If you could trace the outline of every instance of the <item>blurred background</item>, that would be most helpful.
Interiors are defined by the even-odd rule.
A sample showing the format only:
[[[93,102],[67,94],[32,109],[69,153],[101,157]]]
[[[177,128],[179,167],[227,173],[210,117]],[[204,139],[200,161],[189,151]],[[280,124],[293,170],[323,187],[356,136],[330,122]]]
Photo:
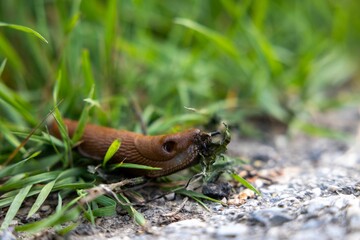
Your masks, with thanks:
[[[78,119],[85,106],[92,104],[91,122],[118,128],[139,129],[139,122],[134,113],[133,108],[140,109],[151,134],[169,131],[174,128],[205,124],[211,120],[219,119],[237,127],[243,133],[256,133],[257,129],[247,125],[254,121],[279,123],[287,128],[301,129],[308,124],[308,119],[315,113],[358,104],[360,99],[359,62],[360,19],[358,15],[360,1],[350,0],[337,1],[333,0],[316,1],[220,0],[157,1],[139,0],[85,0],[33,0],[0,0],[0,21],[29,27],[42,35],[48,44],[33,35],[7,27],[0,27],[0,62],[7,60],[1,75],[0,88],[0,123],[2,130],[34,126],[54,107],[54,101],[63,100],[60,106],[61,113],[66,117]],[[94,94],[89,93],[94,85]]]

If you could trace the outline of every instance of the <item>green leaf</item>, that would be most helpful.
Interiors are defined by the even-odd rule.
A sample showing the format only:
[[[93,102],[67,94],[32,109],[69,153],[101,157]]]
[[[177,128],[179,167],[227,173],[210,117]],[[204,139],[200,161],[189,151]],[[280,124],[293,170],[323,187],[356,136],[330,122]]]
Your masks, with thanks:
[[[187,190],[183,188],[177,190],[175,190],[175,193],[181,194],[195,199],[203,199],[208,200],[214,202],[220,203],[222,202],[218,200],[207,196],[201,193],[189,190]]]
[[[102,205],[103,206],[112,206],[116,205],[116,201],[112,199],[109,197],[102,195],[95,199],[95,203],[96,202]]]
[[[13,134],[15,133],[11,131],[5,126],[4,126],[2,121],[0,121],[0,131],[2,135],[2,137],[6,139],[10,145],[11,144],[14,148],[17,148],[21,143],[18,138]],[[26,150],[23,146],[19,151],[23,153],[24,155],[26,152]],[[28,135],[27,133],[26,136]],[[0,94],[1,96],[1,92]]]
[[[95,100],[91,98],[86,98],[84,99],[83,100],[83,101],[91,105],[92,106],[96,106],[97,108],[101,109],[101,108],[100,104],[98,100]]]
[[[63,147],[64,145],[62,141],[55,137],[47,134],[48,133],[42,132],[42,135],[37,135],[33,134],[29,139],[29,141],[37,143],[40,143],[53,144],[56,146],[58,146]],[[17,132],[13,131],[12,133],[13,133],[17,136],[25,138],[28,137],[29,133],[27,132]]]
[[[21,179],[17,181],[9,181],[0,186],[0,191],[7,191],[22,187],[27,185],[31,185],[40,183],[54,180],[58,175],[62,171],[51,171],[53,172],[48,172],[39,174]]]
[[[232,178],[234,179],[243,185],[247,188],[253,191],[257,194],[261,196],[261,193],[246,180],[237,174],[233,173],[232,175],[231,173]]]
[[[153,167],[152,167],[144,165],[129,163],[118,163],[120,164],[115,164],[111,165],[111,169],[122,168],[131,168],[135,169],[152,170],[160,170],[163,168]]]
[[[2,22],[0,22],[0,27],[7,27],[11,28],[28,33],[30,33],[34,35],[46,43],[48,43],[48,41],[40,34],[32,29],[28,27],[23,26],[14,24],[10,24]]]
[[[89,50],[88,49],[84,49],[82,53],[82,68],[84,77],[85,89],[86,93],[88,91],[94,91],[91,89],[93,89],[95,85],[95,81],[92,70],[89,54]],[[92,94],[89,98],[93,98]]]
[[[116,215],[116,201],[106,196],[100,196],[93,201],[93,202],[96,208],[93,208],[93,210],[91,210],[93,216],[98,217],[108,216],[112,216]],[[97,207],[97,205],[100,205],[104,207]]]
[[[60,70],[59,69],[56,80],[55,85],[53,88],[53,93],[52,91],[53,99],[53,100],[56,106],[56,103],[58,103],[62,80],[62,71]]]
[[[145,226],[146,224],[146,220],[143,215],[136,210],[136,209],[129,205],[120,205],[121,207],[127,211],[130,216],[134,218],[135,222],[141,226]],[[124,195],[120,193],[120,194],[117,195],[119,199],[123,202],[127,203],[131,203],[130,202]]]
[[[26,159],[31,159],[37,157],[39,154],[40,156],[41,151],[37,151],[33,153]]]
[[[237,49],[233,43],[227,38],[219,33],[204,26],[189,19],[181,18],[176,18],[174,23],[184,26],[197,32],[203,35],[212,41],[227,53],[231,56],[236,59],[240,56]]]
[[[56,212],[61,212],[62,208],[62,201],[63,203],[61,195],[59,192],[58,197],[58,203],[56,208]]]
[[[16,113],[20,115],[25,119],[31,124],[36,125],[37,121],[32,113],[30,112],[31,106],[28,102],[28,101],[24,100],[22,96],[17,93],[6,85],[4,83],[0,82],[0,99],[10,105],[16,112]]]
[[[73,223],[67,226],[62,228],[63,229],[57,230],[57,233],[62,236],[64,236],[71,232],[72,230],[76,229],[76,227],[80,224],[78,223]]]
[[[92,213],[94,217],[100,217],[111,216],[115,216],[117,214],[116,209],[116,205],[112,206],[108,206],[102,207],[92,210]]]
[[[27,177],[27,174],[23,172],[20,173],[13,176],[9,179],[2,185],[0,185],[0,189],[4,184],[12,184],[17,182]],[[20,188],[23,186],[18,187]]]
[[[26,187],[22,188],[18,194],[16,196],[10,206],[7,212],[4,220],[0,228],[0,230],[2,230],[7,229],[9,225],[14,218],[23,202],[26,197],[32,186],[33,185],[27,185]]]
[[[5,69],[5,64],[6,66],[7,59],[5,58],[2,62],[0,68],[0,78],[2,74],[4,69]]]
[[[210,212],[210,210],[202,200],[201,202],[201,199],[196,198],[198,197],[192,197],[192,199],[193,199],[201,205],[206,211]]]
[[[71,189],[75,190],[80,189],[85,189],[89,188],[94,187],[94,185],[93,183],[89,183],[85,182],[83,183],[79,182],[81,183],[56,183],[54,187],[54,191],[59,190]]]
[[[31,217],[34,213],[36,213],[41,206],[44,202],[48,196],[49,194],[52,190],[56,181],[54,180],[45,185],[40,192],[35,202],[32,206],[28,214],[27,218]]]
[[[146,224],[146,220],[143,215],[134,209],[133,214],[134,215],[132,215],[136,223],[141,226],[145,226]]]
[[[58,212],[44,219],[37,222],[31,223],[26,224],[21,226],[18,226],[14,229],[17,231],[27,231],[31,233],[34,233],[46,228],[48,228],[65,223],[71,221],[73,221],[77,219],[80,213],[80,211],[78,207],[71,208],[73,209],[68,210],[65,208]]]
[[[14,198],[13,195],[12,197],[8,197],[0,199],[0,208],[2,208],[8,206],[13,202]]]
[[[88,103],[84,108],[82,112],[79,120],[75,131],[73,135],[72,140],[73,143],[77,143],[81,138],[85,129],[87,122],[90,110],[94,105],[90,102],[90,104],[88,101]],[[90,89],[89,96],[90,99],[92,99],[94,95],[94,91],[95,85],[92,85]]]
[[[121,141],[119,139],[115,139],[111,144],[106,153],[103,161],[103,166],[105,166],[107,162],[111,159],[116,152],[117,152],[121,145]]]
[[[112,0],[108,2],[107,8],[105,14],[105,47],[106,59],[111,59],[112,49],[114,45],[114,42],[116,38],[116,26],[118,22],[117,19],[117,9],[118,1],[114,0]]]
[[[164,119],[165,118],[160,118],[155,121],[151,124],[148,129],[148,133],[153,134],[168,131],[174,126],[182,124],[190,124],[194,125],[194,123],[200,124],[201,123],[205,124],[209,117],[204,114],[192,113],[188,113],[186,114],[182,114],[176,115],[170,118]]]
[[[61,173],[57,176],[56,180],[60,180],[68,177],[77,177],[81,175],[81,174],[85,172],[85,170],[81,168],[70,168],[68,169],[67,169],[63,171],[61,171]]]
[[[72,143],[70,137],[69,139],[67,128],[63,119],[60,111],[57,106],[55,106],[54,115],[54,120],[52,121],[56,121],[58,125],[59,131],[64,142],[64,148],[65,152],[63,162],[64,167],[71,166],[72,166]],[[53,94],[54,98],[54,102],[56,103],[56,93]],[[58,82],[58,84],[61,80],[61,77],[59,77]]]
[[[328,128],[309,123],[303,122],[299,120],[296,120],[292,123],[294,128],[295,126],[300,129],[304,132],[312,136],[316,136],[319,137],[336,139],[341,141],[345,141],[349,139],[350,138],[350,134],[345,133],[340,131],[341,130],[335,130]]]
[[[37,151],[27,158],[26,158],[21,161],[17,163],[6,167],[0,170],[0,178],[7,176],[12,175],[14,174],[14,170],[16,170],[20,168],[23,165],[29,160],[37,156],[41,153],[41,151]]]
[[[12,176],[23,173],[36,172],[41,172],[46,171],[56,164],[61,160],[62,156],[60,155],[51,155],[40,159],[36,159],[36,161],[28,161],[30,158],[25,159],[15,164],[6,167],[0,170],[0,178],[4,177],[5,176]]]
[[[80,18],[80,12],[78,12],[72,16],[68,23],[66,27],[66,33],[68,33],[72,32],[78,23]]]
[[[92,225],[95,225],[95,218],[93,214],[93,212],[91,206],[92,205],[93,205],[94,202],[92,202],[90,203],[92,204],[86,203],[87,207],[88,207],[87,209],[83,209],[85,217],[86,218],[90,221]]]
[[[37,232],[43,229],[52,227],[71,221],[75,221],[79,216],[81,208],[77,206],[73,207],[78,201],[81,197],[78,197],[72,200],[67,204],[63,207],[62,204],[62,199],[59,193],[58,196],[58,203],[55,214],[52,215],[40,221],[19,226],[15,228],[16,231],[20,231]]]
[[[85,182],[86,183],[62,183],[60,184],[56,183],[54,187],[54,191],[68,189],[75,189],[73,190],[80,189],[84,189],[94,187],[94,185],[93,183],[89,183]]]

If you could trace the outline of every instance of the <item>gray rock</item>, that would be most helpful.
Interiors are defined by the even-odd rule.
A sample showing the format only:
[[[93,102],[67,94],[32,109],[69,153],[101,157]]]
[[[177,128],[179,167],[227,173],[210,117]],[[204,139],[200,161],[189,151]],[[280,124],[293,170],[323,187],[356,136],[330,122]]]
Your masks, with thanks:
[[[353,232],[360,231],[360,201],[357,197],[357,199],[353,199],[353,200],[349,202],[349,206],[346,212],[348,224],[348,228],[349,232]]]
[[[270,208],[256,211],[250,214],[252,220],[259,222],[263,224],[268,227],[269,226],[277,226],[281,225],[286,222],[290,221],[293,219],[289,214],[285,213],[283,209],[274,207],[275,208]]]
[[[213,234],[213,236],[219,239],[230,238],[238,238],[242,236],[246,235],[249,230],[249,227],[243,224],[236,224],[234,225],[228,225],[219,227]]]

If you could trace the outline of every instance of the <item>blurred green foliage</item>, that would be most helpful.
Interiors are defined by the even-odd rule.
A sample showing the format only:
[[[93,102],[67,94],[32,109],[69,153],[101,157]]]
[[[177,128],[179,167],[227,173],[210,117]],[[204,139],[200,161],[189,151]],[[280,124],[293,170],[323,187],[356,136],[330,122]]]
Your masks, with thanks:
[[[0,1],[0,21],[29,27],[38,32],[48,40],[47,44],[35,37],[9,28],[0,27],[0,60],[8,59],[1,77],[0,92],[0,121],[21,126],[34,125],[53,107],[52,92],[57,80],[61,76],[57,99],[65,99],[59,108],[64,116],[78,119],[85,105],[83,101],[95,85],[94,99],[99,105],[90,112],[94,122],[114,127],[126,127],[133,129],[139,126],[132,110],[132,99],[141,106],[150,133],[165,131],[178,124],[185,125],[202,123],[215,114],[233,124],[239,125],[244,119],[255,116],[267,116],[289,124],[295,119],[305,120],[308,113],[350,103],[356,100],[353,86],[339,93],[340,87],[348,85],[360,87],[356,82],[358,65],[356,57],[359,53],[360,21],[356,12],[360,5],[359,1],[320,1],[216,0],[210,1],[200,0],[178,1],[112,0],[106,1],[54,0],[14,1]],[[207,114],[200,116],[189,112],[183,106],[200,109]]]

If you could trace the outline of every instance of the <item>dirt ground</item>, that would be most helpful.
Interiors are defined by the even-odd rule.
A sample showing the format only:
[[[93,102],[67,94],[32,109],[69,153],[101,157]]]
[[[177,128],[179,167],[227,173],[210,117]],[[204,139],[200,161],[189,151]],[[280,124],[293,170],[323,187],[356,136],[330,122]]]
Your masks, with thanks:
[[[228,155],[249,159],[252,163],[242,171],[261,192],[263,196],[257,196],[240,186],[235,186],[230,196],[222,201],[228,205],[207,202],[210,212],[206,210],[196,202],[189,200],[178,213],[168,216],[164,216],[179,208],[185,197],[170,194],[136,209],[144,215],[148,222],[147,228],[140,227],[126,214],[121,211],[114,217],[97,218],[95,227],[85,221],[65,238],[70,239],[176,239],[336,239],[360,239],[360,111],[356,108],[348,108],[340,111],[314,117],[313,122],[324,127],[329,127],[348,134],[349,138],[344,140],[337,140],[318,137],[310,137],[299,133],[291,137],[281,134],[272,134],[264,140],[245,139],[240,137],[233,139],[229,146]],[[61,239],[50,231],[32,237],[21,235],[22,239]],[[157,194],[152,190],[151,194]]]

